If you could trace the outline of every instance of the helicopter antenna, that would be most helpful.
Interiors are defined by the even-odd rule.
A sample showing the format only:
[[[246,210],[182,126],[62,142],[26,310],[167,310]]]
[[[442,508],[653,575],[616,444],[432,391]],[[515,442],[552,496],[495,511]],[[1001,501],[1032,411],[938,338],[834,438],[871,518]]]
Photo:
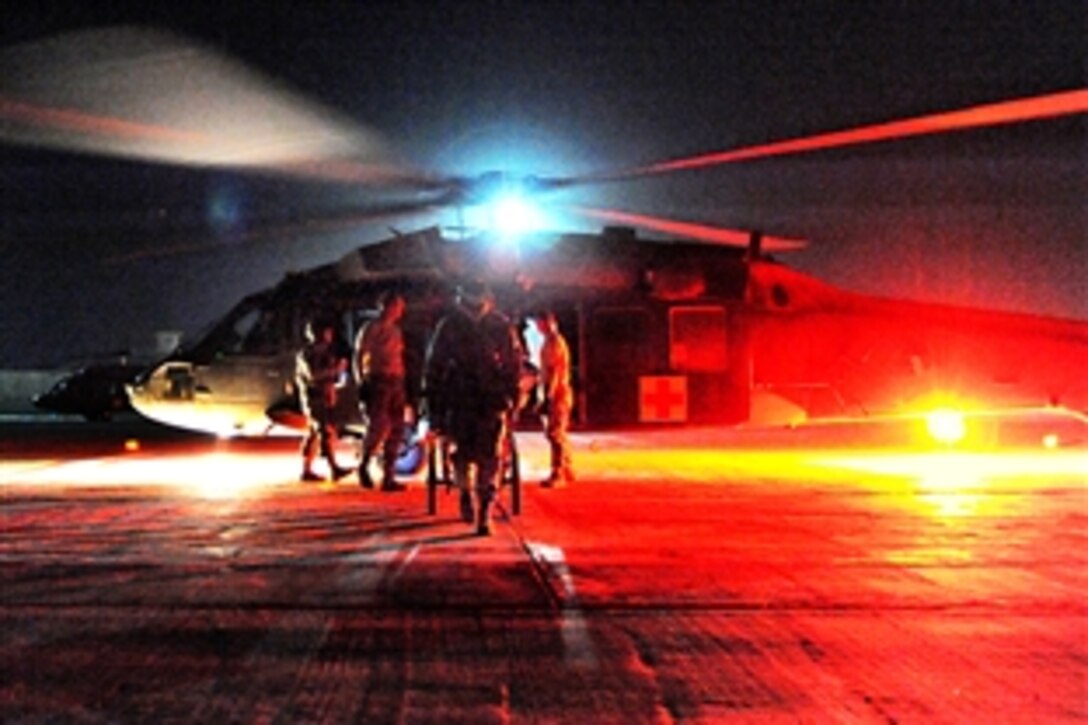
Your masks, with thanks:
[[[759,261],[762,255],[762,250],[763,236],[761,232],[757,230],[753,230],[750,232],[747,256],[748,263]]]

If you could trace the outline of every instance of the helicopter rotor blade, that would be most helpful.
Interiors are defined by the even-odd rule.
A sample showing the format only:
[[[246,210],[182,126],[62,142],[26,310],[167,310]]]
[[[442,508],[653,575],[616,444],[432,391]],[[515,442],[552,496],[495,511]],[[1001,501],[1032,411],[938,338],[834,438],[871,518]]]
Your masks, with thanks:
[[[810,153],[824,150],[899,140],[924,135],[932,135],[1049,119],[1058,117],[1088,113],[1088,89],[1080,89],[981,105],[968,108],[779,141],[740,147],[723,151],[705,153],[629,168],[608,170],[563,177],[527,177],[527,186],[537,192],[547,192],[582,186],[605,184],[670,173],[767,158]],[[461,179],[466,185],[473,182]]]
[[[109,257],[104,260],[107,264],[123,264],[141,260],[178,256],[194,253],[270,243],[283,240],[290,241],[309,235],[335,232],[363,225],[426,212],[436,207],[433,202],[415,202],[395,203],[358,210],[303,218],[250,220],[244,231],[226,233],[213,236],[196,233],[148,248]]]
[[[388,144],[370,129],[307,100],[213,50],[165,32],[136,27],[114,27],[72,33],[0,51],[0,142],[20,144],[193,167],[217,167],[276,174],[323,182],[370,186],[409,194],[408,200],[373,213],[377,216],[406,214],[432,207],[476,203],[486,189],[505,178],[500,171],[475,178],[433,174],[395,160]],[[1088,89],[1077,89],[791,139],[684,157],[626,169],[570,176],[524,177],[517,181],[534,194],[754,160],[1087,113]],[[744,232],[611,210],[581,208],[586,215],[720,243],[735,243]]]
[[[724,246],[743,248],[749,247],[752,231],[734,229],[614,210],[580,206],[571,206],[572,210],[585,216],[603,221],[639,227]],[[764,251],[773,252],[793,251],[805,248],[808,244],[807,240],[772,236],[762,236],[762,247]]]
[[[76,32],[0,51],[0,140],[10,143],[187,166],[250,169],[330,181],[386,185],[433,185],[437,180],[393,161],[387,144],[375,132],[304,99],[217,52],[167,33],[136,27],[115,27]]]
[[[1088,89],[1073,90],[976,106],[963,109],[780,141],[697,155],[654,163],[624,171],[598,174],[587,178],[602,181],[612,181],[779,156],[803,154],[822,150],[904,139],[918,136],[939,134],[1048,119],[1064,116],[1088,113]]]

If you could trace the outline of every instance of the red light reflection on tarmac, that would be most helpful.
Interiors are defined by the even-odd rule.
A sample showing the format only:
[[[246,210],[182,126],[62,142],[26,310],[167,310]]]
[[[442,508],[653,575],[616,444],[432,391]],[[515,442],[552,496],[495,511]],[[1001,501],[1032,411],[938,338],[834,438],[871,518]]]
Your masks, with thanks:
[[[499,669],[517,676],[510,688],[539,698],[513,698],[529,719],[609,720],[602,709],[532,711],[534,701],[564,702],[579,681],[595,707],[614,708],[627,690],[690,701],[677,719],[948,721],[1050,720],[1083,716],[1085,477],[1088,465],[1085,448],[996,450],[922,450],[876,443],[861,432],[832,427],[816,431],[733,431],[686,429],[572,435],[578,481],[564,491],[543,491],[532,484],[547,471],[548,444],[536,430],[518,434],[527,492],[525,516],[500,520],[495,536],[480,541],[455,517],[456,498],[443,500],[439,518],[427,516],[418,482],[405,494],[362,493],[353,479],[325,487],[297,484],[298,454],[293,444],[199,441],[170,447],[82,460],[0,461],[0,494],[14,499],[0,553],[5,559],[7,660],[13,663],[7,710],[52,714],[92,699],[113,719],[170,706],[169,714],[257,706],[288,713],[360,712],[358,700],[382,688],[400,703],[426,691],[428,708],[449,693],[483,702],[473,715],[506,715],[477,683]],[[149,662],[157,673],[178,670],[199,687],[177,687],[177,678],[146,679]],[[309,699],[276,699],[275,692],[294,688]],[[131,485],[125,496],[90,488]],[[449,714],[444,705],[402,716]],[[634,713],[661,713],[640,700]]]
[[[886,493],[930,506],[932,515],[951,518],[968,516],[991,486],[1030,489],[1055,478],[1088,484],[1088,453],[1084,449],[928,450],[871,445],[839,437],[822,444],[794,431],[763,432],[708,429],[675,429],[666,431],[573,435],[574,455],[580,486],[610,480],[722,485],[763,485],[777,481],[802,486],[845,486]],[[0,462],[0,488],[12,486],[91,488],[128,487],[164,488],[197,498],[225,500],[258,497],[278,487],[297,485],[298,457],[294,449],[247,450],[220,443],[215,450],[143,452],[83,460],[40,459]],[[519,433],[522,478],[530,486],[548,474],[548,449],[541,433]],[[354,485],[354,478],[338,485]]]
[[[1088,479],[1088,452],[1081,450],[1024,452],[1012,450],[991,452],[897,452],[842,456],[828,455],[822,458],[823,463],[833,467],[857,471],[877,476],[908,478],[931,483],[936,489],[952,485],[969,488],[997,478],[1064,477]],[[941,482],[959,482],[951,484]]]
[[[714,480],[728,477],[732,482],[770,478],[794,481],[857,481],[859,472],[878,478],[905,478],[921,481],[950,480],[955,479],[977,481],[993,478],[1044,476],[1088,477],[1088,453],[1083,448],[1034,450],[1019,448],[984,450],[948,450],[935,448],[877,445],[841,438],[822,445],[801,439],[801,435],[786,431],[766,434],[756,432],[680,431],[666,434],[619,434],[584,438],[577,466],[588,477],[648,478],[673,477],[695,480]]]
[[[787,433],[772,435],[739,432],[730,437],[717,434],[681,435],[649,445],[625,448],[618,443],[575,458],[581,478],[614,478],[622,480],[668,480],[671,486],[682,482],[703,485],[777,487],[800,494],[803,490],[861,493],[870,512],[931,522],[916,527],[919,534],[870,553],[876,559],[897,565],[965,564],[993,556],[988,547],[992,531],[1013,521],[1051,515],[1064,516],[1071,499],[1040,495],[1052,487],[1088,493],[1088,452],[1083,447],[1053,450],[1040,446],[1030,449],[949,450],[850,444],[848,439],[829,440],[823,447],[804,440],[793,446]]]
[[[69,461],[45,460],[0,464],[0,487],[16,483],[21,485],[100,488],[117,487],[142,487],[165,488],[207,499],[236,499],[256,496],[267,489],[295,482],[294,475],[298,466],[297,457],[288,454],[260,455],[224,451],[192,454],[168,454],[112,457]]]
[[[969,526],[972,518],[992,513],[992,507],[1009,505],[1008,497],[990,497],[983,477],[1014,473],[1019,476],[1084,474],[1084,453],[1047,451],[1038,456],[1015,453],[981,454],[913,453],[905,450],[865,449],[811,445],[797,445],[798,435],[785,430],[772,433],[674,428],[670,431],[573,435],[578,480],[573,486],[589,490],[598,482],[605,491],[617,484],[662,488],[701,486],[711,495],[720,486],[724,496],[736,495],[736,488],[777,488],[803,495],[804,490],[865,490],[879,507],[936,520],[955,517]],[[43,460],[0,463],[0,492],[9,487],[87,491],[120,489],[188,499],[200,514],[218,518],[225,511],[245,511],[247,507],[282,506],[281,492],[303,492],[317,500],[335,492],[363,503],[354,477],[337,484],[299,484],[296,478],[300,463],[294,446],[258,447],[223,441],[177,450],[129,453],[79,460]],[[564,549],[546,537],[531,540],[532,555],[554,573],[569,602],[579,598]],[[531,490],[548,471],[548,447],[541,433],[526,432],[519,435],[523,479]],[[976,556],[968,547],[947,551],[947,543],[919,539],[901,550],[885,551],[881,558],[912,561],[929,557],[962,560]],[[592,650],[586,647],[577,616],[564,625],[563,637],[580,656],[592,660]],[[408,496],[420,502],[422,479],[420,474]],[[398,511],[391,499],[379,499],[383,510]],[[640,503],[624,515],[639,516]],[[228,508],[203,508],[202,501]]]
[[[1016,514],[1023,502],[1024,494],[1046,488],[1055,481],[1076,482],[1088,490],[1088,453],[1082,450],[1060,451],[1045,450],[1037,452],[1011,451],[989,452],[895,452],[823,456],[823,464],[840,470],[862,473],[861,485],[890,492],[894,505],[939,520],[949,527],[974,526],[978,520]],[[959,552],[962,559],[970,558],[966,552]]]

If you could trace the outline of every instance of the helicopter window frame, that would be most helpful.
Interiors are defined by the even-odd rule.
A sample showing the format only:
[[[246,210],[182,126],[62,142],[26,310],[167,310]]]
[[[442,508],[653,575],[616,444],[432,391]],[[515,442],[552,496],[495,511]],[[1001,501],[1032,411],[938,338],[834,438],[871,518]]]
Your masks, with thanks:
[[[277,311],[267,295],[259,294],[244,298],[206,332],[198,337],[194,343],[185,349],[186,356],[196,362],[207,363],[213,360],[231,357],[267,356],[276,353],[289,338],[285,329],[286,320],[283,314]]]
[[[717,305],[699,305],[695,306],[678,306],[670,308],[668,313],[669,364],[672,371],[691,373],[723,373],[729,370],[729,338],[728,315],[725,307]]]

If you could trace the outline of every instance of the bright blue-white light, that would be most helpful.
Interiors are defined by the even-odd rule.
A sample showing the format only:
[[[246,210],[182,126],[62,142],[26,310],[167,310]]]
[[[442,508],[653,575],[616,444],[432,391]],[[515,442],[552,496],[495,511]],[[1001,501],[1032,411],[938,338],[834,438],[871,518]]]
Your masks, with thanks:
[[[512,239],[547,229],[549,220],[541,207],[536,203],[532,196],[519,189],[504,188],[482,195],[473,205],[465,207],[462,211],[461,222],[471,228],[490,231],[508,239]]]
[[[540,230],[543,226],[543,216],[540,209],[523,197],[510,195],[498,198],[490,204],[490,216],[495,230],[504,234],[520,234]]]

